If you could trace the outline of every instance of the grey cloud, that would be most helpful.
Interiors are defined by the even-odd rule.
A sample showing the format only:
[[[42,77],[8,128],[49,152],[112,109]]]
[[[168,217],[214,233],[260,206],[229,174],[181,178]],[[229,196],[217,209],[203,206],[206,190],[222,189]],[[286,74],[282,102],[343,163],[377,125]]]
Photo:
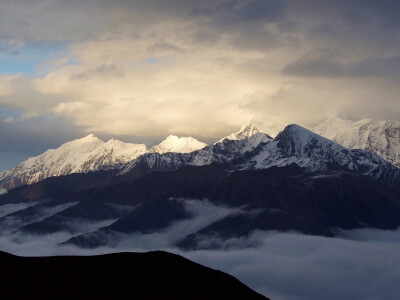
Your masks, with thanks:
[[[204,26],[220,38],[213,37],[212,40],[222,40],[226,35],[230,36],[230,45],[240,50],[249,50],[253,49],[263,52],[273,48],[291,45],[289,37],[285,36],[280,36],[280,29],[284,30],[284,26],[271,29],[267,25],[284,24],[288,24],[285,14],[286,4],[284,1],[272,0],[256,0],[252,1],[240,0],[217,1],[215,5],[210,5],[206,7],[198,7],[191,12],[199,23],[198,30],[204,34]],[[202,42],[202,34],[193,34],[199,37],[199,42]],[[293,41],[296,38],[291,37]]]
[[[255,0],[251,1],[241,0],[228,0],[224,1],[220,1],[215,4],[205,8],[199,7],[192,11],[192,15],[197,16],[213,16],[221,21],[236,22],[241,22],[246,21],[250,22],[265,21],[275,21],[281,18],[284,12],[285,4],[283,1],[275,0]]]
[[[307,12],[312,14],[320,12],[320,18],[327,14],[329,15],[348,16],[344,18],[355,17],[359,23],[363,24],[365,22],[359,22],[361,19],[368,18],[370,22],[372,18],[380,23],[377,25],[388,24],[396,25],[400,24],[397,15],[400,9],[399,1],[393,0],[342,0],[332,1],[326,0],[322,1],[318,0],[289,0],[290,5],[294,8],[304,10],[303,12]]]
[[[0,38],[39,42],[44,41],[62,41],[73,42],[96,38],[123,35],[127,35],[138,32],[142,29],[160,23],[185,18],[196,5],[195,1],[174,0],[170,1],[145,1],[117,0],[112,2],[103,0],[99,1],[84,0],[82,1],[40,0],[28,1],[24,0],[16,1],[1,0],[2,9],[0,13]]]
[[[71,80],[86,80],[91,79],[94,77],[113,77],[113,78],[117,77],[122,77],[126,74],[125,73],[123,68],[115,64],[103,64],[96,67],[81,73],[74,73],[70,75]]]
[[[299,25],[297,33],[304,38],[303,43],[303,47],[310,49],[314,49],[320,47],[329,47],[340,53],[340,55],[348,57],[361,57],[366,54],[370,56],[376,55],[391,56],[397,55],[400,43],[398,36],[400,24],[398,16],[400,12],[399,2],[392,0],[378,1],[374,0],[368,1],[354,0],[348,1],[344,0],[334,1],[301,0],[297,1],[289,1],[289,18],[296,20]],[[330,32],[326,31],[327,35],[322,35],[321,26],[326,29],[331,28]]]
[[[400,78],[400,56],[394,56],[396,57],[384,58],[371,58],[349,63],[344,63],[340,61],[327,59],[303,60],[296,61],[286,66],[282,70],[283,75],[288,75],[306,77],[370,77],[394,79]]]
[[[331,25],[327,24],[320,24],[312,28],[310,28],[308,34],[311,39],[323,39],[331,41],[333,40],[334,42],[337,41],[340,36],[339,32]]]
[[[357,11],[346,11],[342,13],[342,17],[344,21],[348,24],[352,26],[358,27],[363,26],[368,24],[368,18],[363,14]]]
[[[178,46],[175,45],[165,41],[160,41],[146,47],[148,48],[146,49],[151,52],[162,52],[160,53],[171,52],[173,53],[178,52],[184,52],[184,50]]]
[[[261,52],[266,53],[271,50],[278,48],[296,47],[300,45],[300,42],[297,37],[291,34],[286,34],[280,31],[281,30],[272,29],[266,26],[261,27],[250,25],[246,31],[246,26],[241,26],[242,28],[240,34],[236,35],[232,38],[231,43],[236,49],[241,50],[256,50]]]
[[[257,35],[257,30],[244,24],[254,23],[261,28],[265,23],[276,24],[279,30],[283,30],[290,23],[297,25],[290,30],[295,30],[299,36],[303,30],[308,30],[309,25],[318,26],[329,20],[335,19],[329,26],[343,29],[342,25],[349,24],[366,30],[357,34],[378,37],[378,32],[384,33],[382,28],[393,33],[400,23],[397,16],[400,9],[398,2],[389,0],[381,1],[326,1],[304,0],[297,1],[289,0],[264,0],[184,1],[180,0],[166,1],[138,1],[118,0],[111,3],[107,1],[63,1],[59,0],[45,1],[40,0],[32,1],[2,1],[2,10],[0,14],[0,37],[8,39],[35,40],[78,41],[103,36],[112,36],[136,34],[156,24],[169,23],[182,25],[187,24],[194,20],[197,22],[195,30],[200,30],[205,27],[209,27],[221,34],[225,32],[235,32],[241,36]]]

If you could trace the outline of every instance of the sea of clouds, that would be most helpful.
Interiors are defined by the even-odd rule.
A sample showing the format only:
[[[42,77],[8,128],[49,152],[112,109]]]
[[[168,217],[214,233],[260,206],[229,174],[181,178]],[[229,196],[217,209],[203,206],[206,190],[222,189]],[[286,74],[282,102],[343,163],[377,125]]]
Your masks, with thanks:
[[[206,238],[200,243],[218,245],[220,249],[214,250],[183,251],[170,245],[188,235],[232,213],[237,213],[238,209],[215,206],[206,201],[187,200],[186,208],[194,217],[190,220],[177,221],[165,229],[149,234],[134,234],[116,238],[111,247],[101,247],[94,249],[83,249],[73,246],[58,246],[78,232],[62,232],[41,236],[17,233],[0,236],[0,250],[24,256],[42,256],[71,254],[78,255],[92,255],[116,252],[162,250],[173,252],[199,263],[231,274],[253,289],[275,300],[290,299],[396,299],[400,293],[400,230],[390,231],[371,229],[363,229],[347,231],[340,231],[338,237],[330,238],[290,233],[268,232],[256,231],[248,237],[230,239]],[[107,220],[102,222],[80,223],[73,224],[76,230],[81,225],[81,232],[93,231],[111,223]],[[11,207],[7,206],[0,207],[0,212],[13,211],[18,208],[22,210],[24,205]]]

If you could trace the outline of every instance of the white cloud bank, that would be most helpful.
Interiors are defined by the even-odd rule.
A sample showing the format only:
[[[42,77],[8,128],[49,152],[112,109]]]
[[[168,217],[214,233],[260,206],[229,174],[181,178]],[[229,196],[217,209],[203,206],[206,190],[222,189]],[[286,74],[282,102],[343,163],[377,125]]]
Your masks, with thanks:
[[[73,247],[57,247],[56,244],[70,237],[67,233],[58,233],[38,238],[33,237],[25,239],[23,243],[18,240],[11,241],[5,237],[0,237],[0,249],[6,251],[23,255],[61,255],[66,254],[89,255],[127,251],[145,251],[161,249],[177,253],[199,263],[231,274],[253,289],[273,299],[282,300],[342,299],[346,300],[365,299],[395,299],[400,293],[400,231],[388,232],[371,230],[359,230],[353,237],[360,237],[373,235],[375,239],[362,241],[339,238],[326,238],[284,233],[267,233],[257,232],[248,239],[239,239],[229,242],[231,246],[236,245],[234,249],[195,251],[183,252],[162,243],[170,240],[167,235],[158,234],[138,236],[132,236],[130,240],[125,241],[114,248],[104,247],[91,250],[85,250]],[[243,248],[241,246],[257,243],[258,247]]]

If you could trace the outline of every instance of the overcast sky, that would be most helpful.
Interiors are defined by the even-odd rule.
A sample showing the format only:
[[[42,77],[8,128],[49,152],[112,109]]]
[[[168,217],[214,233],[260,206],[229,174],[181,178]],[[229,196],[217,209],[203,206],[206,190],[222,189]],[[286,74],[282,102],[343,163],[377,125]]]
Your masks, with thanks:
[[[315,124],[334,114],[346,112],[355,113],[362,117],[400,120],[400,2],[393,0],[202,0],[78,0],[0,0],[0,169],[11,166],[23,158],[90,132],[106,138],[113,136],[124,140],[151,143],[169,134],[190,135],[205,141],[219,138],[234,131],[253,117],[261,120],[271,118],[310,125]]]

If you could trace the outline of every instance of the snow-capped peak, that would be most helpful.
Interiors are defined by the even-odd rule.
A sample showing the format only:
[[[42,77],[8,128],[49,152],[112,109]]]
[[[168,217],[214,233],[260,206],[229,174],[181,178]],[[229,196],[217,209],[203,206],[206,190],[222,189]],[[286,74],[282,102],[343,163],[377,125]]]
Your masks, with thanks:
[[[85,137],[68,142],[62,145],[58,148],[56,149],[60,150],[64,150],[68,149],[70,151],[75,151],[81,153],[86,153],[92,151],[98,147],[104,144],[104,141],[103,141],[92,134],[90,134],[86,136]],[[49,149],[50,152],[54,151],[53,149]]]
[[[392,183],[396,179],[399,174],[399,170],[379,156],[362,150],[350,150],[337,143],[312,132],[298,125],[292,125],[288,126],[272,141],[264,145],[262,150],[253,159],[256,168],[262,169],[274,166],[284,166],[292,164],[307,168],[311,171],[335,170],[355,173],[380,179],[388,183]]]
[[[226,139],[231,140],[240,140],[251,136],[261,131],[255,126],[255,125],[250,122],[249,123],[242,126],[239,131],[228,136],[224,138],[217,142],[221,142]]]
[[[257,133],[262,133],[266,134],[270,137],[274,137],[285,128],[286,125],[288,125],[288,122],[279,122],[274,119],[269,117],[264,119],[261,121],[253,118],[247,123],[241,127],[239,131],[228,136],[218,141],[217,143],[221,142],[226,139],[231,140],[239,140],[247,138]]]
[[[39,155],[28,159],[14,168],[0,172],[0,187],[8,189],[16,187],[21,185],[34,183],[49,177],[60,176],[76,173],[85,173],[90,171],[105,170],[114,168],[118,168],[131,161],[148,152],[156,152],[161,153],[172,152],[187,153],[204,148],[207,145],[191,137],[179,137],[171,135],[159,145],[152,147],[149,151],[145,144],[139,144],[127,143],[114,139],[110,139],[106,143],[92,134],[85,136],[85,137],[68,142],[55,149],[50,149]]]
[[[98,170],[113,168],[130,161],[145,153],[148,150],[144,144],[136,144],[126,143],[116,140],[110,140],[106,143],[92,134],[90,134],[82,138],[68,142],[55,149],[50,149],[39,155],[28,159],[14,168],[0,172],[0,186],[9,189],[20,185],[33,183],[49,177],[67,175],[73,173],[81,173]]]
[[[275,139],[278,143],[279,147],[283,150],[289,155],[294,156],[303,156],[312,153],[317,157],[323,154],[324,150],[328,147],[330,148],[334,148],[338,151],[344,150],[344,147],[305,128],[295,124],[288,125],[282,132],[281,131]]]
[[[400,122],[394,121],[381,121],[369,119],[363,119],[344,129],[335,136],[334,140],[344,146],[351,149],[361,149],[378,154],[386,160],[400,168]]]
[[[339,133],[348,128],[358,121],[357,117],[353,115],[348,115],[340,114],[338,115],[330,118],[318,125],[311,129],[314,131],[314,132],[329,139],[334,139]]]
[[[214,163],[223,165],[234,170],[259,169],[267,169],[274,166],[282,167],[294,164],[310,172],[349,173],[371,177],[392,184],[398,177],[400,170],[395,167],[377,155],[361,150],[350,150],[305,128],[298,125],[293,124],[287,126],[275,139],[271,139],[268,135],[260,132],[254,134],[247,138],[235,140],[224,139],[223,141],[190,153],[149,153],[129,163],[121,170],[120,175],[135,174],[144,174],[151,171],[160,171],[173,170],[187,165],[202,166]]]
[[[325,121],[312,129],[315,132],[340,144],[349,149],[362,149],[376,154],[400,168],[400,122],[392,121],[382,121],[370,119],[364,119],[358,120],[358,117],[353,115],[339,115]]]
[[[173,135],[169,135],[166,139],[159,144],[152,147],[149,152],[155,153],[159,153],[161,154],[169,152],[186,153],[192,152],[203,148],[207,146],[207,144],[201,142],[191,137],[180,137]]]

